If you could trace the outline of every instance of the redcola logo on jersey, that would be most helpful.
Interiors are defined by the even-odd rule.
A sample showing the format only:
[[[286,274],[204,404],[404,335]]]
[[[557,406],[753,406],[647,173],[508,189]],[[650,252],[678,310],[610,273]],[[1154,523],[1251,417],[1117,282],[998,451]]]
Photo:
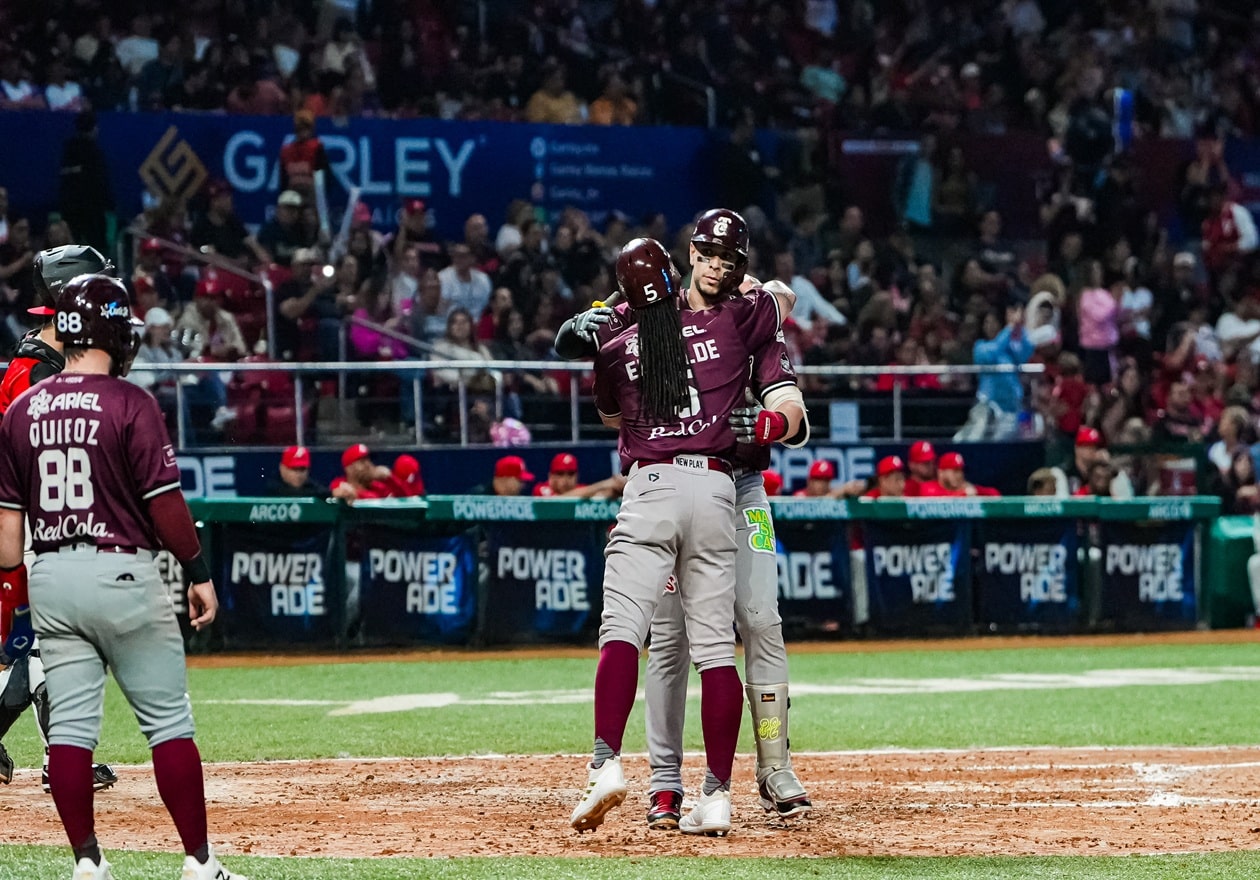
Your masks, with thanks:
[[[43,544],[60,544],[78,538],[113,538],[114,534],[104,522],[98,522],[90,510],[82,520],[77,514],[67,514],[55,520],[46,520],[42,517],[37,518],[32,528],[32,535],[35,542]]]

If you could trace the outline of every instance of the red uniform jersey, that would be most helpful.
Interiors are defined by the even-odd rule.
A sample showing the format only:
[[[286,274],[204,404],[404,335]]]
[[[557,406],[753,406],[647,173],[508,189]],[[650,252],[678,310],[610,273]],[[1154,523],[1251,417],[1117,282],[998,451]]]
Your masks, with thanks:
[[[905,497],[940,497],[948,494],[937,480],[920,481],[913,477],[907,477],[905,487]]]
[[[62,371],[65,363],[63,355],[32,334],[22,341],[17,348],[0,382],[0,419],[15,399],[32,385],[51,377]]]

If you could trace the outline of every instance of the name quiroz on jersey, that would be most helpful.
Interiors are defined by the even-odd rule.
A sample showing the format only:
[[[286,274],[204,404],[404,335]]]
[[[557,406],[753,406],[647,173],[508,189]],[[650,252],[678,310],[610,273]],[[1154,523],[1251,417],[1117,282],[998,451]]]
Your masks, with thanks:
[[[28,414],[32,420],[29,431],[29,441],[32,446],[98,445],[97,436],[100,426],[100,420],[80,416],[60,418],[43,418],[54,413],[68,411],[102,412],[98,393],[82,391],[63,392],[54,396],[44,388],[32,395],[28,403]]]

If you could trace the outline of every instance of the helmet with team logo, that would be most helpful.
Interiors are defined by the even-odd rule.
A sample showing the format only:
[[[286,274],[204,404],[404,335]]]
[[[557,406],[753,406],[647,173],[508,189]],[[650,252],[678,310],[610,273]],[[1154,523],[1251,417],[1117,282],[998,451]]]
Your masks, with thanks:
[[[737,212],[720,208],[707,211],[697,219],[691,241],[693,246],[706,245],[719,247],[730,253],[734,268],[719,284],[719,293],[730,293],[742,282],[748,262],[749,248],[749,230],[746,220]]]
[[[649,238],[637,238],[626,244],[619,255],[616,264],[616,276],[618,287],[630,306],[636,309],[642,309],[654,304],[674,300],[675,292],[673,266],[669,254],[660,242]]]
[[[28,310],[29,314],[50,317],[54,314],[58,296],[63,287],[75,277],[86,274],[113,274],[114,265],[94,248],[86,245],[73,244],[41,251],[34,260],[33,283],[39,304]]]
[[[121,281],[101,274],[79,275],[64,286],[57,300],[53,323],[57,340],[67,347],[104,350],[112,357],[111,376],[125,375],[139,346],[136,328],[140,322],[133,319],[129,293]]]

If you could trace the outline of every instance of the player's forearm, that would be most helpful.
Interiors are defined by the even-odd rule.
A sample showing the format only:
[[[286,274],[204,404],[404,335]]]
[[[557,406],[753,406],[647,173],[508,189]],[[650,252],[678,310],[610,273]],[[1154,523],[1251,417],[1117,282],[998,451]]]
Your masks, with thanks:
[[[810,426],[808,415],[800,389],[793,384],[774,389],[767,393],[762,403],[764,407],[780,414],[787,420],[787,430],[780,442],[792,448],[798,448],[806,444],[810,436]]]
[[[23,560],[24,533],[23,528],[24,515],[22,511],[7,509],[0,509],[0,568],[11,569],[15,568],[21,564]]]
[[[150,498],[148,506],[149,514],[162,545],[177,558],[194,584],[210,580],[208,567],[202,558],[200,542],[189,509],[180,490],[171,490]]]

